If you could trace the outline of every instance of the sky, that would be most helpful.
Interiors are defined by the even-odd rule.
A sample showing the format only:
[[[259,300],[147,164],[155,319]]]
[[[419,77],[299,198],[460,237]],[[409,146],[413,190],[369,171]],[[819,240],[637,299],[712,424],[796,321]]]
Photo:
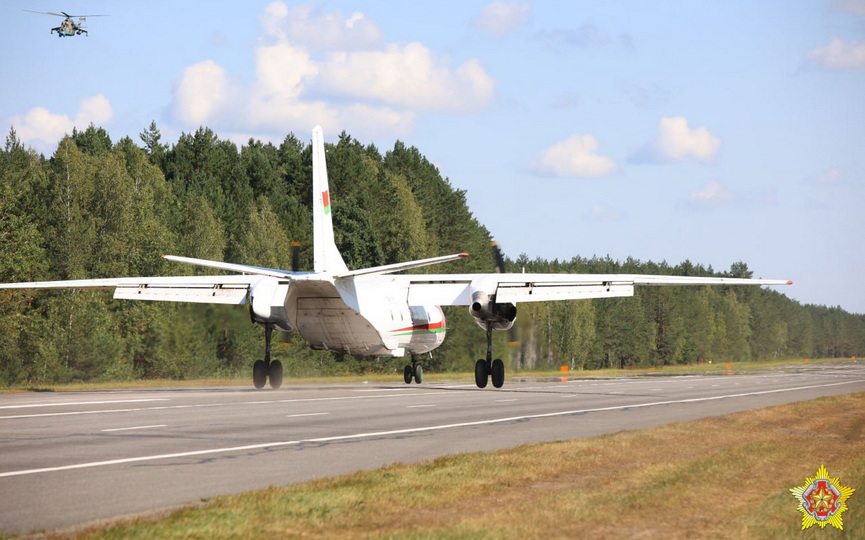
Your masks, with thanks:
[[[114,140],[137,136],[154,121],[167,143],[204,125],[240,145],[252,138],[279,144],[290,132],[307,141],[314,125],[322,125],[327,140],[334,143],[342,131],[385,152],[398,140],[418,148],[456,188],[465,191],[470,209],[510,256],[567,260],[574,256],[700,263],[719,271],[743,260],[757,277],[795,280],[795,285],[778,289],[797,301],[865,313],[865,247],[862,208],[865,201],[865,0],[582,1],[314,1],[8,0],[2,3],[0,118],[28,146],[50,157],[62,135],[92,124],[105,128]],[[59,38],[49,30],[62,19],[25,10],[108,16],[87,18],[88,37]]]

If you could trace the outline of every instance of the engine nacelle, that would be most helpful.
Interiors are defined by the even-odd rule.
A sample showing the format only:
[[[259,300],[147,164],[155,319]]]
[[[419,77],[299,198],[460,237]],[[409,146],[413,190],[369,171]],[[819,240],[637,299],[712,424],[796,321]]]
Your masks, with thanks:
[[[472,291],[469,312],[481,328],[485,329],[489,326],[497,330],[507,330],[511,328],[516,320],[517,308],[515,304],[511,303],[495,303],[495,294],[491,294],[482,289],[476,289]]]
[[[263,277],[253,284],[249,291],[248,301],[251,320],[255,323],[262,324],[270,323],[275,325],[276,329],[290,333],[294,329],[289,322],[285,306],[289,286],[287,282],[280,282],[277,278]]]

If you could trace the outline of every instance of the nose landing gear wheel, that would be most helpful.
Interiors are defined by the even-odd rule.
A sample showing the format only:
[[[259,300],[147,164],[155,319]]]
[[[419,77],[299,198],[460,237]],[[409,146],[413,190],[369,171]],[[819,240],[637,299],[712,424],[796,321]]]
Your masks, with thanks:
[[[419,364],[415,355],[412,356],[411,364],[404,367],[404,382],[409,385],[413,380],[419,385],[423,379],[423,367]]]

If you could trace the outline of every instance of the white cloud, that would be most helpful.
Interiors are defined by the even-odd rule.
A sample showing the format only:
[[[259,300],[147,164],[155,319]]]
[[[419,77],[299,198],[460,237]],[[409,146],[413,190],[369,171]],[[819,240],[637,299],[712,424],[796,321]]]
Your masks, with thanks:
[[[593,220],[601,222],[614,222],[621,221],[622,217],[621,213],[598,204],[594,204],[592,208],[592,216]]]
[[[324,12],[322,3],[312,2],[298,5],[290,9],[283,2],[277,1],[268,5],[260,19],[267,36],[279,40],[285,40],[315,50],[331,51],[369,49],[378,46],[382,39],[380,30],[374,22],[366,18],[363,13],[355,12],[346,18],[340,11]]]
[[[455,112],[469,112],[481,109],[492,99],[495,84],[474,58],[451,70],[449,57],[439,55],[419,43],[410,43],[403,46],[392,44],[382,51],[359,52],[332,54],[322,67],[322,75],[318,82],[320,88],[330,93],[413,110],[433,110]]]
[[[107,122],[113,117],[113,112],[109,101],[102,93],[82,101],[74,119],[70,119],[69,115],[53,113],[43,107],[36,107],[29,110],[22,116],[13,117],[11,123],[15,128],[18,136],[22,142],[44,151],[56,145],[63,136],[72,132],[74,128],[84,130],[91,124],[99,126]]]
[[[717,206],[733,202],[736,198],[734,193],[726,189],[718,181],[709,181],[702,190],[693,192],[689,194],[689,201],[692,205],[701,206]]]
[[[576,177],[580,178],[603,177],[612,173],[616,168],[615,162],[609,158],[596,154],[599,145],[597,139],[591,135],[574,134],[567,139],[554,145],[543,151],[537,160],[533,163],[532,168],[541,173],[564,177]]]
[[[194,125],[205,125],[212,116],[229,101],[230,87],[227,74],[223,68],[211,60],[207,60],[188,67],[184,70],[183,76],[175,92],[176,110],[179,117],[183,122]]]
[[[706,162],[711,161],[719,150],[721,142],[704,127],[693,129],[689,128],[687,119],[683,117],[665,117],[660,120],[658,137],[643,147],[631,160],[639,162],[677,162],[692,158]]]
[[[827,170],[820,175],[817,179],[817,184],[822,185],[834,185],[839,184],[843,182],[843,172],[840,168],[832,167]]]
[[[420,43],[384,44],[377,26],[360,12],[345,17],[339,12],[324,13],[317,4],[305,4],[289,9],[284,2],[268,4],[261,17],[263,33],[255,51],[256,79],[245,83],[234,82],[226,70],[210,59],[187,68],[175,93],[175,113],[181,121],[194,125],[207,124],[237,131],[271,131],[306,130],[318,123],[329,131],[346,129],[354,132],[403,135],[409,132],[418,113],[428,111],[467,113],[483,109],[493,99],[495,83],[475,58],[455,66],[448,56],[439,54]]]
[[[806,58],[825,70],[838,71],[865,70],[865,42],[861,42],[857,40],[851,40],[848,44],[840,38],[834,37],[827,46],[817,48],[807,53]]]
[[[530,3],[519,3],[515,1],[497,0],[492,0],[481,12],[475,21],[476,26],[482,30],[499,37],[506,35],[514,31],[527,20],[530,10]]]

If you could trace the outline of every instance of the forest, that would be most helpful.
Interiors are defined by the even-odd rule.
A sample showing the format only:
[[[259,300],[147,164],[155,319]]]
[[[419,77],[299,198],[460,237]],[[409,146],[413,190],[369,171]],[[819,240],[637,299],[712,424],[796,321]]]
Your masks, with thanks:
[[[309,142],[289,133],[279,146],[251,139],[241,148],[204,127],[166,144],[153,122],[136,141],[127,136],[114,143],[105,129],[93,125],[63,138],[50,158],[24,146],[11,128],[0,154],[0,282],[189,274],[206,270],[164,261],[160,255],[170,254],[278,268],[291,268],[291,242],[301,243],[301,269],[312,267],[311,150]],[[865,353],[865,315],[848,313],[839,308],[800,304],[774,290],[749,287],[643,287],[633,297],[518,305],[517,346],[508,346],[506,332],[497,333],[494,346],[510,369],[554,369],[567,364],[572,370],[641,367],[799,357],[848,357]],[[110,290],[1,290],[0,295],[0,386],[159,378],[182,379],[247,376],[264,349],[264,330],[251,323],[245,307],[113,300]],[[443,265],[436,272],[495,272],[491,233],[471,215],[464,191],[455,188],[421,152],[398,141],[385,153],[344,133],[327,150],[336,241],[350,269],[469,251],[472,257]],[[687,260],[678,264],[578,255],[564,262],[521,257],[505,260],[509,271],[671,274],[701,276],[752,277],[746,263],[738,261],[722,272]],[[401,372],[405,360],[357,358],[309,349],[297,335],[276,334],[273,358],[281,360],[289,377],[344,373]],[[426,371],[469,371],[485,351],[485,336],[464,307],[449,307],[447,340],[424,363]]]

